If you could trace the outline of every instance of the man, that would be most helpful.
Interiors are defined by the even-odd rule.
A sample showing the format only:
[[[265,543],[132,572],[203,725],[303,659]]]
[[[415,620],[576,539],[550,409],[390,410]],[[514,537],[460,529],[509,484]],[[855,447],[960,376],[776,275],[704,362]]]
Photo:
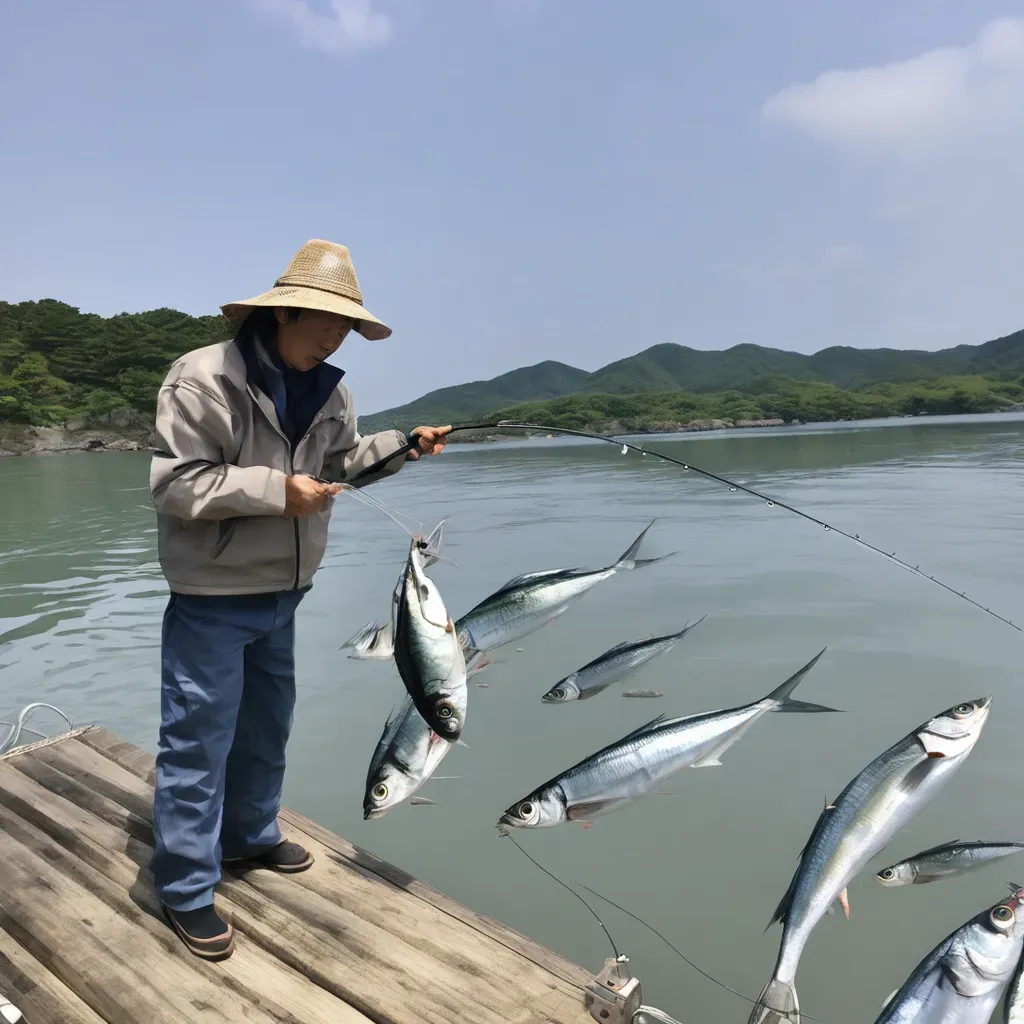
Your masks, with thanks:
[[[219,961],[232,954],[235,933],[214,909],[213,895],[222,862],[241,862],[285,872],[306,870],[314,860],[301,845],[283,840],[277,822],[294,701],[294,614],[324,556],[332,505],[343,480],[359,487],[398,472],[406,460],[440,453],[450,427],[416,427],[417,448],[388,459],[407,443],[398,430],[361,437],[343,371],[327,363],[352,328],[369,340],[384,340],[392,331],[366,310],[348,249],[334,243],[310,239],[268,293],[221,307],[236,331],[233,340],[191,351],[173,364],[159,392],[150,486],[158,517],[159,559],[171,592],[163,618],[161,712],[153,814],[156,849],[151,865],[165,917],[186,946],[198,956]]]

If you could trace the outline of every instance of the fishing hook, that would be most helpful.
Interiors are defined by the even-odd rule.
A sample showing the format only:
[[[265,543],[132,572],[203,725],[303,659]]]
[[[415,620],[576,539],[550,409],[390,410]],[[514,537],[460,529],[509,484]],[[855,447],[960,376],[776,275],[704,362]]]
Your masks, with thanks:
[[[590,439],[622,446],[623,451],[632,450],[645,455],[651,455],[735,490],[742,491],[765,502],[768,508],[781,508],[831,532],[838,534],[911,573],[931,582],[1018,631],[1024,632],[1021,626],[923,571],[918,567],[875,545],[861,539],[859,534],[849,532],[824,521],[785,502],[771,497],[755,489],[736,482],[718,474],[658,451],[641,447],[614,437],[574,429],[503,420],[495,422],[454,426],[450,433],[489,429],[532,430]],[[381,459],[354,476],[353,481],[377,472],[395,458],[407,453],[418,445],[418,437],[410,434],[406,443],[390,455]]]

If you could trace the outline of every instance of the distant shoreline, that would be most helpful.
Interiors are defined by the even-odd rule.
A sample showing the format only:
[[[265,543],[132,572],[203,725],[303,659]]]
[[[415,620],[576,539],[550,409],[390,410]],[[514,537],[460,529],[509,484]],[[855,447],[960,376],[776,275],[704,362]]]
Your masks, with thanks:
[[[140,428],[133,429],[33,427],[0,423],[0,458],[78,453],[95,454],[99,453],[150,452],[154,451],[152,431]],[[764,419],[751,420],[703,419],[682,423],[661,423],[644,427],[629,427],[617,422],[606,425],[604,430],[589,431],[615,437],[646,436],[694,432],[702,433],[738,429],[756,429],[802,426],[802,420]],[[485,430],[453,435],[450,444],[502,443],[546,436],[543,431],[518,431],[511,433],[498,430]],[[989,412],[961,414],[982,417],[1024,412],[1023,406]],[[915,419],[927,421],[941,417],[933,415],[907,416],[880,417],[905,420]],[[822,425],[863,421],[858,418],[823,421]]]
[[[0,432],[0,458],[47,455],[54,454],[153,451],[153,432],[139,429],[131,430],[43,427],[19,427]],[[615,429],[614,434],[657,434],[742,428],[777,427],[786,425],[782,419],[760,420],[699,420],[684,424],[660,424],[657,429]],[[450,444],[487,443],[522,440],[529,432],[503,433],[499,431],[482,431],[453,435]],[[540,436],[541,432],[534,431],[532,436]]]

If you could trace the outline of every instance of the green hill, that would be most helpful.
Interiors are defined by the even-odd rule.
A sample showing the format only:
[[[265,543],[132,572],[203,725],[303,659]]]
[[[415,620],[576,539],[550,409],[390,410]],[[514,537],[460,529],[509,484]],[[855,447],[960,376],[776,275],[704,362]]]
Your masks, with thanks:
[[[488,417],[497,406],[553,398],[576,391],[580,383],[590,377],[586,371],[555,361],[547,361],[518,369],[487,381],[480,381],[444,388],[428,393],[409,405],[394,411],[410,426],[447,423],[445,417],[457,408],[459,421]],[[377,430],[392,427],[389,411],[369,416],[360,416],[360,429]]]
[[[736,390],[752,395],[779,388],[782,381],[823,382],[845,390],[862,389],[876,384],[934,380],[956,376],[993,375],[1004,380],[1024,373],[1024,330],[977,346],[963,345],[935,352],[891,349],[862,349],[836,346],[808,355],[744,343],[722,351],[704,351],[673,344],[660,344],[589,373],[557,363],[543,363],[487,381],[446,388],[403,406],[360,417],[360,429],[369,432],[396,424],[406,428],[422,423],[465,422],[517,402],[536,402],[559,396],[593,394],[618,395],[678,391],[699,395]],[[517,379],[519,393],[514,398],[505,382],[523,371],[529,375]]]
[[[75,418],[95,422],[130,419],[152,420],[156,392],[171,362],[185,351],[231,337],[227,322],[222,316],[195,317],[167,308],[135,314],[124,313],[108,318],[82,313],[75,307],[52,299],[14,304],[0,301],[0,421],[41,426],[64,423]]]
[[[980,345],[963,345],[937,352],[833,347],[808,355],[743,343],[725,351],[702,351],[673,344],[657,345],[591,372],[549,360],[492,378],[440,389],[404,406],[360,417],[361,431],[496,418],[549,419],[553,425],[584,426],[619,424],[632,429],[666,429],[694,420],[859,418],[868,415],[949,411],[984,411],[1020,403],[1024,378],[1024,330]],[[171,361],[185,351],[230,337],[228,323],[220,316],[193,317],[169,308],[103,318],[50,298],[36,302],[0,303],[0,423],[37,426],[86,424],[146,427],[151,424],[156,391]]]

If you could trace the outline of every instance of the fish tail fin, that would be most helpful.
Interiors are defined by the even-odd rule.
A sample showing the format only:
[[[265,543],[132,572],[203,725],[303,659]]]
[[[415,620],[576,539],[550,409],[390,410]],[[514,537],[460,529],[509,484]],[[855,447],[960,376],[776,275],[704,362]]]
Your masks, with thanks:
[[[443,517],[424,540],[421,553],[423,567],[426,568],[443,559],[450,562],[442,555],[444,527],[448,519]]]
[[[641,559],[634,559],[632,568],[643,568],[655,564],[672,557],[679,552],[675,551],[657,557]]]
[[[748,1018],[748,1024],[800,1024],[800,1015],[796,987],[791,983],[772,978],[763,989]]]
[[[357,631],[354,635],[338,649],[341,650],[352,648],[358,648],[372,638],[373,636],[380,628],[379,624],[376,620],[372,620]]]
[[[842,709],[836,709],[828,706],[807,702],[797,700],[789,699],[781,706],[775,709],[777,712],[788,713],[842,713]]]
[[[813,712],[838,712],[839,709],[831,708],[792,699],[790,695],[814,666],[828,648],[823,648],[815,657],[788,679],[764,698],[775,703],[772,711],[783,712],[806,713]]]
[[[619,558],[614,564],[613,568],[620,570],[630,570],[636,567],[638,562],[636,557],[647,533],[656,521],[655,517],[636,538],[630,546]],[[654,560],[643,560],[649,562]]]
[[[703,622],[707,617],[706,613],[692,624],[688,623],[684,625],[683,629],[672,636],[673,639],[681,639],[687,635],[692,630]]]
[[[637,568],[641,568],[658,563],[673,556],[679,552],[673,552],[652,558],[641,559],[637,557],[640,548],[647,533],[657,520],[655,517],[644,529],[629,547],[611,567],[618,571],[627,571]]]

